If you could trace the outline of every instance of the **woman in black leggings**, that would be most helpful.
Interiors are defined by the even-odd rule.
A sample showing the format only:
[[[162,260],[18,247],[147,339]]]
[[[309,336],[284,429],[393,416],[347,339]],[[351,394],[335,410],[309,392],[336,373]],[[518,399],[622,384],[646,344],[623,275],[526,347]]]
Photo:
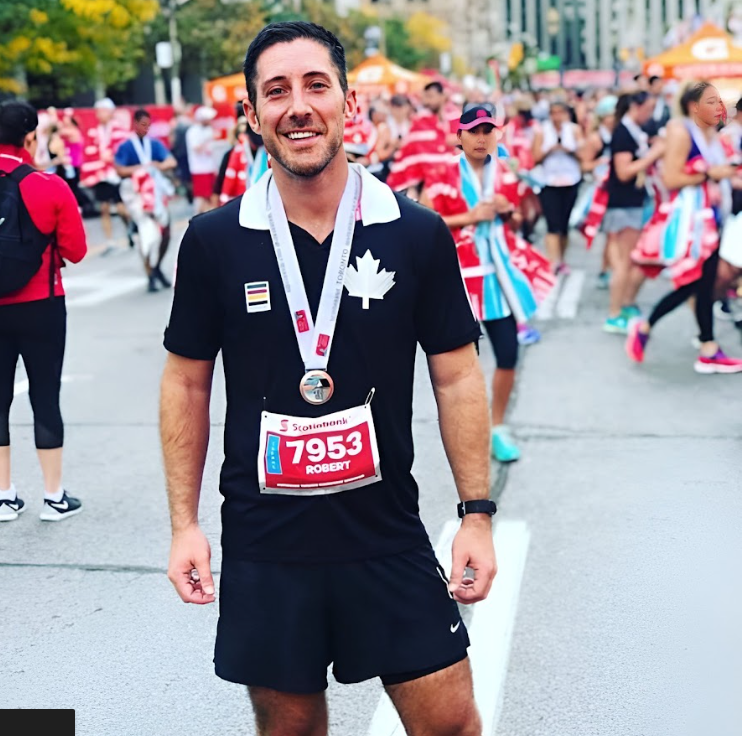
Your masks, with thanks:
[[[667,127],[667,143],[663,161],[663,179],[668,188],[678,190],[684,187],[702,188],[704,199],[713,208],[715,227],[719,227],[723,217],[721,210],[722,183],[734,175],[736,169],[726,163],[724,153],[717,139],[716,128],[723,113],[723,103],[717,89],[707,81],[690,86],[680,100],[685,119],[670,122]],[[699,329],[700,353],[694,365],[695,372],[705,374],[742,372],[742,360],[727,357],[714,339],[713,320],[714,290],[719,259],[718,244],[716,249],[705,257],[702,263],[692,263],[693,268],[701,271],[697,279],[684,283],[661,299],[655,306],[646,321],[636,320],[630,327],[626,347],[629,357],[637,363],[643,362],[645,349],[652,329],[665,316],[691,297],[695,297],[695,313]],[[678,237],[687,237],[682,232]]]
[[[11,481],[9,414],[16,388],[15,375],[19,357],[23,359],[28,381],[27,386],[34,416],[35,443],[44,478],[45,494],[40,519],[56,522],[78,513],[83,508],[79,500],[68,495],[62,487],[62,459],[64,431],[59,402],[61,379],[66,337],[66,309],[60,269],[64,259],[74,262],[80,261],[86,253],[85,233],[74,195],[62,178],[33,170],[38,120],[34,108],[24,102],[8,101],[0,104],[0,177],[4,190],[19,191],[23,206],[9,205],[10,198],[3,198],[3,219],[13,223],[27,211],[31,222],[22,219],[17,240],[19,247],[29,248],[42,235],[49,242],[43,254],[40,269],[20,288],[10,292],[0,284],[0,521],[13,521],[26,508]],[[10,265],[7,260],[2,263],[6,273]]]

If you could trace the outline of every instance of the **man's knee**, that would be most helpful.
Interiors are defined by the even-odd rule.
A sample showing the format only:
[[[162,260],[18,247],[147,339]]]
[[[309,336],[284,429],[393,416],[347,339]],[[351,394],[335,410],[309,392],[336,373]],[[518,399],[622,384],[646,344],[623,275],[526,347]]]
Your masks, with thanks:
[[[411,729],[408,724],[408,736],[481,736],[482,732],[481,720],[473,700],[467,705],[457,704],[440,710],[428,720],[423,718],[419,724],[413,724]]]
[[[324,693],[305,695],[283,693],[264,688],[250,687],[249,692],[255,714],[259,736],[327,736],[327,711]]]

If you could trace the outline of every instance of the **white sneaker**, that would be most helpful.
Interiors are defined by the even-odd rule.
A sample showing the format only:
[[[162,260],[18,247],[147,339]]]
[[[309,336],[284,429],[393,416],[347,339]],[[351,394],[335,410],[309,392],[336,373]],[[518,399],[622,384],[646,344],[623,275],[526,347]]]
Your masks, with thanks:
[[[9,521],[17,519],[20,514],[25,510],[25,503],[16,495],[15,500],[0,500],[0,521]]]
[[[82,511],[82,503],[76,498],[70,496],[64,490],[62,499],[57,502],[45,499],[42,511],[39,518],[44,521],[60,521],[77,514]]]

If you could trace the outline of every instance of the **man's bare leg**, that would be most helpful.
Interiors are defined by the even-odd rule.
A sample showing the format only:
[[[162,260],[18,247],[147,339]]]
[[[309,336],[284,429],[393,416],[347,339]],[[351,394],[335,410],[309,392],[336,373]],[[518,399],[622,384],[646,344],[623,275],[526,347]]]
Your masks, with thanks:
[[[399,714],[407,736],[481,736],[482,732],[481,722],[474,699],[472,678],[470,664],[468,658],[458,663],[421,678],[403,683],[387,686],[386,690]]]
[[[259,687],[249,687],[248,690],[255,714],[258,732],[258,736],[327,736],[328,726],[328,716],[326,700],[324,692],[309,694],[292,694]]]

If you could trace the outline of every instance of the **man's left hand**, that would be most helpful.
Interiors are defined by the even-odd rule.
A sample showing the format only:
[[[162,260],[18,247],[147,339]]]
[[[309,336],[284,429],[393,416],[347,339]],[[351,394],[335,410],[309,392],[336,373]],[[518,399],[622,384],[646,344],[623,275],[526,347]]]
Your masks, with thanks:
[[[455,600],[463,604],[470,604],[486,599],[497,571],[497,564],[493,540],[491,518],[484,514],[472,514],[464,517],[460,528],[453,541],[452,554],[452,568],[449,589]],[[464,572],[467,567],[474,571],[474,579],[464,578]]]

